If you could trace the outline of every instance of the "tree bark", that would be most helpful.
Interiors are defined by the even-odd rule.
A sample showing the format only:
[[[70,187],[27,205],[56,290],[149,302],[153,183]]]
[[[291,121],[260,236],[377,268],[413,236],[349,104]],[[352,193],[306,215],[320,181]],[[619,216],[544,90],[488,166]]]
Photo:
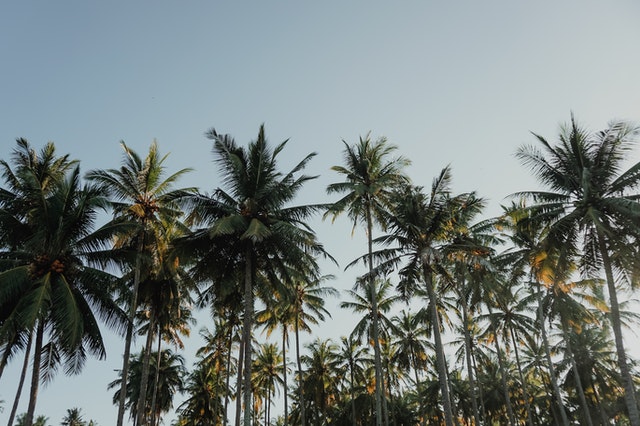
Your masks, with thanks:
[[[377,297],[375,281],[373,277],[373,243],[372,234],[373,226],[370,207],[368,207],[366,213],[368,248],[368,270],[369,268],[368,280],[370,287],[371,308],[374,350],[375,382],[376,419],[376,426],[382,426],[382,420],[383,416],[382,407],[382,369],[379,339],[379,329],[378,314]],[[385,416],[385,426],[388,426],[388,417]]]
[[[617,291],[614,280],[611,262],[603,233],[599,228],[597,232],[599,246],[605,271],[606,278],[610,301],[610,306],[611,310],[610,314],[616,347],[618,362],[625,391],[624,397],[628,412],[630,424],[632,426],[640,426],[640,414],[635,395],[635,389],[628,365],[623,340],[619,305],[617,295]]]
[[[24,426],[33,426],[34,415],[39,388],[41,358],[44,335],[44,325],[41,318],[37,326],[32,372],[30,396],[27,413],[25,419]]]
[[[253,267],[252,262],[253,254],[251,248],[247,248],[245,255],[245,266],[244,307],[243,330],[244,352],[244,377],[243,384],[244,410],[244,419],[243,426],[250,426],[252,418],[251,414],[252,408],[251,376],[252,352],[251,335],[253,319]]]
[[[141,277],[142,257],[144,246],[144,231],[139,233],[135,267],[134,274],[134,283],[128,315],[128,321],[125,340],[125,347],[123,357],[123,365],[121,373],[121,381],[119,405],[117,419],[117,426],[123,426],[126,398],[126,392],[130,359],[130,354],[133,336],[133,331],[135,319],[135,315],[137,308],[137,294],[139,289],[139,285]],[[143,221],[143,230],[145,225]],[[135,418],[138,416],[132,416]]]
[[[437,297],[433,285],[432,273],[426,265],[423,265],[423,273],[430,304],[429,305],[432,322],[436,356],[436,362],[443,406],[446,426],[454,426],[453,415],[446,368],[446,362],[444,354],[444,349],[440,329],[440,322],[437,307]]]
[[[19,381],[18,387],[8,422],[8,426],[12,426],[16,415],[23,386],[26,379],[27,372],[28,368],[31,348],[33,341],[33,333],[31,332],[28,339],[27,346],[25,350],[24,360]]]
[[[149,421],[146,410],[147,402],[147,389],[149,380],[151,351],[155,326],[155,314],[152,309],[150,313],[149,324],[146,342],[142,358],[143,363],[142,368],[139,395],[137,409],[137,424],[141,426],[145,426]]]
[[[507,411],[510,426],[515,426],[516,424],[515,417],[511,400],[510,395],[509,389],[506,376],[506,371],[504,366],[504,362],[502,356],[502,352],[500,348],[499,340],[495,326],[492,324],[494,335],[494,342],[497,354],[501,378]],[[493,316],[492,310],[490,306],[491,305],[487,305],[489,310],[490,315]]]
[[[547,336],[544,317],[542,307],[542,302],[541,287],[540,283],[536,281],[537,289],[537,298],[538,306],[537,308],[541,335],[543,342],[549,375],[562,422],[563,426],[569,426],[569,423],[564,405],[562,400],[562,396],[555,372],[552,360],[550,347]]]

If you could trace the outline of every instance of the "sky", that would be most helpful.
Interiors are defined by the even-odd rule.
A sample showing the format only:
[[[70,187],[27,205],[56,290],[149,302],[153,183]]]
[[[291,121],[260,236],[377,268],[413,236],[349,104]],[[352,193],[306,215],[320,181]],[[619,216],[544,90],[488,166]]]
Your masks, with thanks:
[[[342,162],[343,141],[353,143],[369,132],[374,139],[384,136],[413,162],[407,170],[414,183],[427,187],[444,166],[452,166],[454,192],[475,191],[488,200],[487,217],[498,214],[509,193],[538,188],[528,170],[513,156],[519,146],[535,143],[531,131],[554,141],[560,125],[568,121],[572,112],[580,123],[595,132],[614,119],[640,120],[640,3],[633,1],[475,1],[439,2],[430,0],[395,2],[352,0],[347,2],[255,1],[162,1],[57,2],[29,1],[0,3],[0,158],[8,160],[17,138],[27,138],[36,149],[53,140],[59,152],[81,160],[82,170],[118,167],[122,157],[121,140],[143,155],[155,138],[162,153],[170,153],[166,164],[169,172],[188,167],[195,169],[179,183],[210,192],[220,184],[206,132],[210,128],[233,135],[238,143],[249,143],[262,123],[272,144],[290,139],[280,161],[286,171],[311,152],[317,153],[305,172],[320,176],[303,190],[299,203],[332,201],[324,192],[327,185],[342,179],[329,168]],[[106,387],[121,366],[122,339],[106,331],[108,359],[88,362],[83,375],[68,378],[61,374],[40,392],[36,413],[48,416],[52,425],[58,425],[68,408],[80,407],[85,415],[103,426],[115,424],[117,410]],[[338,260],[340,268],[327,263],[323,272],[337,276],[330,284],[341,291],[351,288],[358,270],[342,271],[344,266],[367,250],[363,232],[352,233],[346,216],[333,224],[316,219],[312,223],[325,247]],[[345,325],[356,320],[336,307],[340,300],[326,300],[334,318],[306,338],[338,337],[349,332]],[[15,361],[0,380],[0,399],[5,401],[0,423],[6,422],[15,393],[20,361]],[[186,355],[189,367],[199,339],[190,339]],[[23,396],[19,412],[26,412],[27,394]],[[192,333],[202,326],[211,326],[204,317]],[[629,160],[637,162],[640,156],[635,150]]]

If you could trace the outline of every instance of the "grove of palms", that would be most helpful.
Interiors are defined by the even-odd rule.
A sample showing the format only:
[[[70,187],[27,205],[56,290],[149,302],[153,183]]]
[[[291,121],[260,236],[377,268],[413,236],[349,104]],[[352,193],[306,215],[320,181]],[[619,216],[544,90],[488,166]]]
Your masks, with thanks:
[[[584,425],[640,424],[638,397],[640,371],[625,336],[640,323],[633,300],[640,270],[640,162],[633,162],[640,128],[626,122],[613,122],[603,131],[589,132],[572,117],[554,143],[541,136],[514,154],[539,182],[539,188],[524,188],[509,197],[500,217],[485,217],[487,201],[474,192],[454,192],[455,172],[447,165],[429,182],[412,182],[407,154],[384,138],[374,140],[368,135],[353,144],[343,141],[342,163],[334,161],[326,196],[318,195],[315,204],[298,202],[316,176],[304,174],[315,152],[288,165],[289,142],[270,144],[263,125],[254,140],[245,145],[212,129],[205,134],[212,145],[212,171],[220,184],[180,189],[180,181],[190,169],[170,172],[170,155],[161,156],[156,141],[142,157],[125,144],[122,165],[83,172],[70,154],[59,154],[51,142],[39,150],[20,138],[11,157],[0,162],[0,384],[16,395],[2,394],[10,425],[46,424],[48,415],[37,411],[39,386],[55,381],[56,374],[81,375],[87,357],[122,356],[122,369],[114,373],[109,387],[119,424],[160,425],[172,414],[174,426],[369,425]],[[354,238],[356,229],[366,232],[361,250],[340,266],[358,274],[352,283],[322,270],[337,263],[322,243],[330,238]],[[323,235],[314,229],[314,220],[340,221],[343,213],[352,224],[354,235]],[[203,342],[190,366],[182,352],[196,326]],[[319,338],[315,333],[337,316],[352,315],[352,323],[341,322],[331,338]],[[92,413],[70,405],[62,424],[86,424]],[[102,336],[106,328],[122,337],[124,347],[108,347]],[[6,369],[14,366],[22,372],[18,383],[8,383]],[[28,388],[28,411],[17,414],[18,403]]]

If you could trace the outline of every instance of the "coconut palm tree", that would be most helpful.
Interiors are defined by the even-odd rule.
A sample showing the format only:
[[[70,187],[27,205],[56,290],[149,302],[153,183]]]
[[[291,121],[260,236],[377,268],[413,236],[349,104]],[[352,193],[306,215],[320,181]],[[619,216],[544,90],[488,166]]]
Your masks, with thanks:
[[[424,372],[427,365],[427,353],[433,350],[433,345],[427,338],[427,328],[423,326],[421,317],[409,311],[403,310],[398,315],[391,317],[393,341],[391,343],[395,350],[395,355],[392,360],[394,364],[408,371],[413,370],[416,389],[421,387],[421,372]]]
[[[166,348],[161,355],[159,366],[155,364],[156,354],[152,354],[152,361],[148,381],[154,381],[155,369],[160,368],[157,403],[155,408],[157,417],[167,412],[172,408],[175,395],[183,389],[183,378],[186,374],[183,357]],[[138,406],[140,400],[139,396],[141,391],[140,386],[142,378],[144,359],[144,353],[140,352],[132,361],[128,373],[131,386],[127,386],[126,407],[130,412],[130,417],[135,425],[138,417],[137,413],[141,411],[145,412],[144,418],[148,419],[152,417],[150,413],[151,407],[151,395],[147,397],[142,407]],[[119,370],[117,379],[108,384],[108,389],[116,389],[112,400],[115,405],[119,404],[122,378],[122,372]]]
[[[469,219],[475,217],[483,206],[483,201],[472,193],[451,196],[450,191],[451,174],[447,166],[434,180],[429,195],[424,194],[422,188],[408,185],[395,193],[393,208],[388,218],[389,234],[378,238],[377,242],[391,247],[377,252],[376,256],[384,261],[380,268],[390,269],[399,264],[406,258],[406,262],[400,269],[401,280],[398,286],[401,295],[407,299],[417,290],[421,288],[426,292],[429,302],[428,308],[433,332],[439,381],[446,425],[453,426],[453,414],[447,379],[447,372],[445,356],[441,333],[441,316],[438,311],[440,297],[436,293],[436,282],[446,287],[453,285],[454,279],[446,266],[451,259],[464,252],[471,253],[478,249],[478,244],[471,239],[464,237],[459,228],[469,225]],[[439,293],[446,293],[441,288]]]
[[[368,134],[365,138],[360,138],[359,143],[351,145],[344,141],[344,165],[331,167],[332,169],[344,177],[345,181],[331,184],[326,188],[329,194],[344,194],[342,198],[331,205],[325,214],[325,217],[331,216],[334,221],[339,214],[346,213],[352,221],[354,230],[357,225],[364,223],[367,240],[367,255],[366,262],[368,269],[367,280],[372,281],[374,268],[373,259],[373,232],[375,223],[385,229],[385,216],[390,204],[392,191],[399,185],[408,182],[408,178],[403,174],[402,169],[410,163],[405,157],[391,157],[397,149],[396,145],[389,144],[385,137],[372,142]],[[378,342],[378,320],[374,316],[372,327],[373,334],[376,384],[376,425],[381,426],[383,422],[382,409],[382,370],[380,350]],[[371,292],[369,299],[373,302],[373,311],[377,312],[374,284],[367,287]],[[389,419],[385,416],[385,425]]]
[[[67,409],[67,413],[63,419],[62,418],[61,426],[86,426],[86,421],[82,418],[81,409],[76,407],[69,409]]]
[[[117,426],[122,426],[124,415],[130,353],[136,312],[138,307],[138,290],[141,280],[146,278],[149,272],[148,261],[151,257],[147,254],[153,249],[154,238],[152,238],[154,226],[160,222],[171,223],[182,214],[176,202],[194,190],[192,189],[173,189],[173,185],[191,169],[183,169],[165,177],[165,163],[167,155],[161,157],[156,140],[151,144],[146,157],[142,158],[122,141],[121,145],[124,152],[122,166],[118,169],[93,170],[87,173],[87,178],[94,182],[110,194],[115,223],[128,222],[138,225],[129,232],[121,235],[116,246],[123,247],[135,247],[135,265],[130,268],[133,272],[132,288],[127,299],[129,322],[126,333],[123,360],[121,388],[120,393],[121,397],[118,410]],[[146,386],[142,392],[146,394]]]
[[[302,361],[306,368],[302,384],[305,388],[304,396],[311,402],[311,409],[309,415],[309,421],[318,426],[332,422],[329,413],[330,409],[336,400],[339,391],[338,386],[338,376],[340,360],[338,354],[338,346],[330,339],[325,340],[317,339],[305,345],[308,352],[302,356]],[[306,401],[300,401],[300,405],[306,403]]]
[[[283,374],[286,367],[282,364],[282,353],[275,344],[265,343],[260,346],[254,362],[252,374],[253,374],[252,380],[254,389],[259,390],[265,393],[266,400],[264,424],[268,426],[271,416],[270,417],[272,400],[278,390],[279,386],[284,385]]]
[[[213,195],[197,194],[191,198],[193,224],[205,226],[193,232],[194,241],[208,240],[211,256],[204,262],[221,277],[231,276],[244,281],[243,301],[244,307],[243,323],[244,361],[243,375],[244,425],[249,426],[251,422],[251,374],[252,362],[250,338],[253,329],[254,309],[254,288],[258,273],[265,277],[265,283],[274,283],[288,278],[291,265],[304,264],[312,278],[319,276],[316,256],[327,256],[325,250],[317,240],[315,234],[305,221],[323,206],[317,205],[290,206],[305,183],[314,178],[300,173],[315,154],[308,155],[285,174],[278,170],[278,157],[288,143],[284,141],[271,150],[262,125],[256,139],[245,148],[238,146],[231,136],[218,134],[213,128],[206,136],[214,142],[213,152],[222,175],[223,188],[218,188]]]
[[[325,307],[325,299],[329,296],[337,296],[338,292],[335,288],[321,285],[325,281],[334,277],[329,275],[310,280],[305,277],[303,265],[299,265],[296,269],[290,271],[290,281],[278,283],[276,292],[266,287],[261,288],[258,295],[265,305],[265,309],[257,313],[257,322],[265,326],[268,338],[273,331],[278,326],[282,327],[283,364],[286,365],[286,352],[284,348],[288,345],[288,331],[294,331],[298,377],[300,381],[302,374],[300,355],[300,331],[312,333],[311,327],[331,316],[329,312]],[[288,423],[288,398],[287,369],[285,365],[283,370],[284,392],[284,423]],[[301,408],[301,421],[305,420],[304,404]],[[298,386],[299,392],[304,392],[303,386]],[[304,400],[304,395],[300,394],[300,400]]]
[[[580,127],[572,115],[571,124],[562,128],[557,142],[554,146],[541,136],[536,135],[540,147],[524,146],[517,151],[518,158],[531,169],[535,177],[545,186],[545,190],[521,192],[517,195],[533,201],[537,219],[547,224],[549,229],[544,238],[552,247],[557,247],[561,254],[560,264],[570,264],[578,258],[578,264],[584,275],[592,276],[602,269],[604,273],[610,301],[611,321],[615,339],[619,366],[625,389],[625,400],[631,425],[640,426],[640,415],[624,346],[619,309],[617,284],[613,274],[623,258],[615,255],[622,254],[625,243],[640,233],[640,207],[637,189],[640,184],[640,162],[635,163],[625,170],[625,161],[628,153],[633,147],[640,128],[621,121],[613,122],[603,131],[591,133]]]
[[[358,414],[356,408],[356,390],[365,386],[365,367],[364,363],[368,356],[365,346],[360,345],[358,341],[351,336],[341,336],[341,343],[338,354],[340,364],[339,368],[347,374],[343,377],[348,385],[348,390],[350,398],[350,407],[351,413],[350,417],[353,426],[357,424]]]
[[[98,188],[81,184],[79,168],[75,166],[63,180],[53,183],[50,192],[43,191],[41,187],[33,189],[41,196],[32,198],[31,214],[38,218],[37,222],[24,219],[29,233],[25,235],[18,249],[0,253],[3,265],[0,277],[4,285],[0,289],[0,311],[3,315],[0,335],[4,343],[18,334],[34,331],[33,366],[30,401],[25,423],[32,424],[40,379],[49,381],[62,363],[67,374],[76,374],[81,371],[88,353],[102,359],[106,354],[96,315],[114,328],[124,323],[124,317],[111,295],[115,277],[103,271],[111,258],[111,252],[103,249],[107,247],[116,229],[108,226],[96,230],[92,228],[99,210],[107,207],[104,193]],[[25,172],[18,166],[18,173]]]

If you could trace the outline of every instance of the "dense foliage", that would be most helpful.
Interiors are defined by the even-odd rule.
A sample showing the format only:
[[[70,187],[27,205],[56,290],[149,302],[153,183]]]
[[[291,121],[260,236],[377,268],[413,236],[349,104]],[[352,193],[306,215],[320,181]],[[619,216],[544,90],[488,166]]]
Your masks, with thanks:
[[[125,153],[122,168],[90,171],[83,185],[77,161],[57,154],[51,142],[39,151],[20,138],[11,158],[0,162],[4,184],[0,189],[0,379],[7,363],[22,362],[22,374],[8,424],[46,424],[46,417],[35,415],[39,383],[52,380],[61,366],[66,374],[80,374],[87,355],[105,356],[100,326],[110,327],[123,336],[125,347],[107,349],[125,354],[123,368],[111,384],[121,424],[126,410],[135,425],[158,425],[165,414],[176,409],[176,425],[386,425],[639,425],[637,361],[627,353],[622,331],[640,324],[632,299],[640,271],[640,163],[629,162],[627,154],[635,149],[639,128],[617,121],[601,132],[589,133],[572,119],[553,144],[536,134],[537,145],[521,147],[515,154],[540,182],[541,189],[514,194],[500,217],[484,218],[485,201],[475,193],[452,193],[452,171],[445,167],[428,186],[411,180],[404,170],[409,161],[384,139],[361,138],[354,146],[345,142],[343,163],[332,168],[343,180],[328,186],[328,195],[341,195],[333,204],[295,204],[299,193],[312,178],[303,172],[314,153],[282,172],[281,157],[286,141],[271,148],[261,126],[257,139],[242,147],[229,136],[208,131],[222,185],[208,194],[195,188],[173,189],[185,170],[164,177],[166,156],[160,156],[155,141],[144,158],[122,143]],[[316,213],[335,220],[342,214],[366,231],[368,249],[347,266],[362,265],[366,271],[341,296],[340,308],[352,312],[358,319],[332,339],[314,339],[303,345],[301,333],[311,334],[331,314],[324,301],[340,294],[321,273],[322,261],[334,261],[308,222]],[[191,309],[208,309],[212,319],[199,330],[204,341],[194,366],[184,366],[182,340],[195,325]],[[31,367],[29,410],[16,418],[17,403]],[[146,336],[143,351],[130,357],[132,333]],[[69,409],[63,424],[86,425],[78,408]],[[101,210],[114,218],[99,228],[95,222]],[[174,398],[181,393],[185,402],[174,408]]]

